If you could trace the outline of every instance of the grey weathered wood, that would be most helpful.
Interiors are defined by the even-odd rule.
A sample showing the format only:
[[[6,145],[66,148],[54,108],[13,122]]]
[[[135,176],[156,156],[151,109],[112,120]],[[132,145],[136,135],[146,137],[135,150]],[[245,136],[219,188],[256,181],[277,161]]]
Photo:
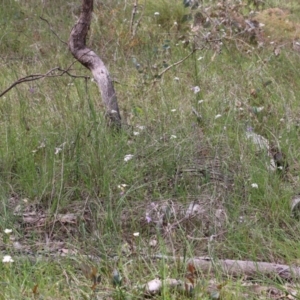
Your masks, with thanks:
[[[106,111],[106,115],[112,124],[121,127],[121,118],[114,86],[109,73],[104,63],[94,51],[86,46],[86,37],[92,20],[93,0],[82,0],[82,10],[78,20],[71,32],[68,43],[69,49],[75,58],[92,72],[94,78],[99,88]]]
[[[223,259],[225,260],[217,259],[213,259],[209,257],[196,257],[188,259],[187,260],[182,257],[177,257],[160,255],[152,256],[152,258],[175,261],[179,261],[186,262],[187,266],[191,265],[201,274],[206,274],[216,272],[220,272],[226,276],[234,276],[236,277],[245,276],[245,275],[251,278],[257,278],[261,276],[265,276],[271,278],[280,278],[289,281],[293,280],[300,281],[300,268],[297,266],[292,266],[274,263],[265,262],[249,261],[235,260]]]
[[[275,277],[279,277],[285,280],[300,279],[300,268],[295,266],[291,266],[273,263],[263,262],[250,261],[232,260],[227,259],[214,261],[209,258],[193,258],[188,260],[187,264],[193,264],[195,267],[197,269],[204,273],[212,271],[216,269],[221,270],[223,274],[233,276],[241,276],[245,275],[253,278],[259,276]]]

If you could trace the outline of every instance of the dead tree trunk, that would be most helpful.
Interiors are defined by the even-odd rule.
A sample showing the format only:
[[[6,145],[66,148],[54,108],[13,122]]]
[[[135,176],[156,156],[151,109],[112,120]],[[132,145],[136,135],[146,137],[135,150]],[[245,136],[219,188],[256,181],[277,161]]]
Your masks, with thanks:
[[[121,125],[121,118],[116,95],[112,81],[108,71],[103,62],[97,54],[86,46],[86,37],[91,23],[93,7],[93,0],[82,0],[82,10],[78,20],[71,32],[68,43],[69,49],[75,58],[83,65],[91,71],[95,80],[98,85],[106,111],[106,115],[109,119],[111,124],[119,128]]]

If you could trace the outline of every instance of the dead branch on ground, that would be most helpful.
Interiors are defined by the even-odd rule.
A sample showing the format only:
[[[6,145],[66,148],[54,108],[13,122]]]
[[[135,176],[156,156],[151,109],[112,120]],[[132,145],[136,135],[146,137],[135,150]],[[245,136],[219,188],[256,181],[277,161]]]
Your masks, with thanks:
[[[236,277],[247,276],[250,278],[258,278],[263,276],[270,278],[280,278],[287,281],[296,280],[300,280],[300,267],[284,265],[275,263],[263,262],[252,261],[232,260],[226,259],[224,260],[220,260],[209,257],[197,257],[186,260],[182,257],[178,257],[166,256],[159,255],[152,258],[156,258],[174,261],[186,261],[187,266],[192,265],[196,269],[199,274],[205,274],[213,272],[220,272],[226,276],[232,276]]]

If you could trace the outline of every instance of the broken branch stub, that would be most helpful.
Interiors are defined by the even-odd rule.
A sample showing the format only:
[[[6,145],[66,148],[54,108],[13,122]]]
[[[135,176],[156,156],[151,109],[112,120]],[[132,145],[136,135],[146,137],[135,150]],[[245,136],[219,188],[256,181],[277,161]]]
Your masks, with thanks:
[[[90,70],[99,88],[106,111],[106,115],[109,119],[112,125],[119,127],[121,126],[121,118],[116,95],[110,75],[105,65],[98,55],[91,49],[86,46],[86,38],[91,23],[93,7],[93,0],[82,0],[82,10],[79,18],[72,30],[69,39],[68,46],[72,54],[79,62]]]

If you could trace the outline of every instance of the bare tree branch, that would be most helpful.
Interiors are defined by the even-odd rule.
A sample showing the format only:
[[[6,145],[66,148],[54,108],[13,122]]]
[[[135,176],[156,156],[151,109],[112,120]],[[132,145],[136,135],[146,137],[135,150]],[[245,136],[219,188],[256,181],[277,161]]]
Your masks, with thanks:
[[[137,12],[138,0],[135,0],[134,4],[133,5],[131,20],[130,25],[130,31],[132,37],[134,34],[134,33],[133,29],[135,16]]]
[[[51,25],[48,20],[40,16],[40,19],[44,21],[48,24],[50,30],[58,39],[60,41],[66,45],[68,45],[68,43],[62,40],[54,30],[53,30]]]
[[[135,37],[133,36],[135,36],[140,23],[141,23],[142,18],[143,18],[145,7],[145,2],[143,7],[142,5],[143,10],[142,8],[140,15],[140,16],[137,20],[135,24],[134,25],[132,21],[132,32],[131,39]],[[136,12],[137,14],[137,11]]]
[[[98,85],[102,98],[104,104],[106,108],[106,114],[113,125],[120,127],[121,125],[121,119],[117,99],[112,80],[108,71],[103,62],[97,54],[86,46],[86,38],[92,20],[93,0],[82,0],[82,10],[79,18],[72,30],[69,39],[69,49],[74,57],[83,65],[91,71],[95,80]]]
[[[87,79],[91,78],[88,76],[78,75],[74,75],[69,72],[70,71],[70,67],[75,63],[72,63],[69,68],[65,70],[60,68],[61,67],[56,67],[50,70],[44,74],[34,74],[23,77],[17,80],[13,83],[6,89],[2,92],[0,93],[0,97],[1,97],[11,90],[13,88],[19,84],[26,82],[38,80],[43,78],[47,78],[52,77],[50,78],[56,77],[60,77],[64,75],[65,74],[69,75],[70,77],[77,78],[83,78]],[[55,71],[59,71],[61,73],[55,74],[54,74]]]
[[[175,63],[169,66],[159,73],[157,76],[160,77],[166,72],[175,66],[176,66],[182,63],[187,59],[194,53],[198,50],[200,49],[196,49],[196,48],[194,49],[185,57],[179,61],[178,61]]]

